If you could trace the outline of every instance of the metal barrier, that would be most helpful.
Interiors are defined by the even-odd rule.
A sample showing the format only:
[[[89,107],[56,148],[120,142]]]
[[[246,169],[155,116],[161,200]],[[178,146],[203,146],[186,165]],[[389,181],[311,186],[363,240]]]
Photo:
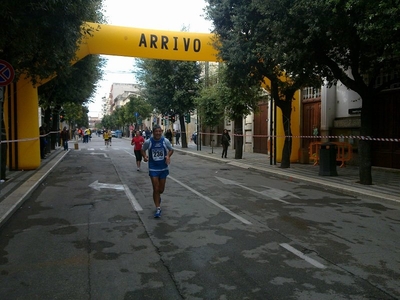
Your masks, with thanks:
[[[336,161],[341,162],[340,168],[345,167],[345,162],[350,161],[352,158],[353,151],[352,147],[350,143],[342,142],[331,142],[337,146]],[[319,151],[321,147],[321,142],[314,142],[309,144],[309,159],[313,160],[314,162],[313,164],[314,166],[319,164]]]

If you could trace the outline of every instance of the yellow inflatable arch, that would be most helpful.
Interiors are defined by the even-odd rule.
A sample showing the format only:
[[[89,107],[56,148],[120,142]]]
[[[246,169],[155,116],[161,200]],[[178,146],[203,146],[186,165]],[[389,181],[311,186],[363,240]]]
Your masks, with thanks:
[[[98,54],[172,60],[197,61],[217,61],[217,51],[212,47],[213,34],[183,32],[165,31],[125,27],[92,23],[87,22],[83,27],[84,36],[83,41],[76,55],[79,60],[90,54]],[[40,154],[38,100],[37,87],[33,87],[31,82],[27,79],[21,78],[16,84],[7,89],[5,105],[5,124],[9,124],[6,129],[9,145],[8,164],[9,170],[31,170],[39,167],[41,161]],[[293,123],[299,122],[299,108],[294,106],[294,116]],[[278,140],[278,149],[282,149],[284,138]],[[281,125],[281,117],[279,113],[277,123]],[[278,127],[278,133],[283,132],[283,128]],[[292,160],[296,158],[297,153],[293,155]],[[296,129],[292,134],[298,134]],[[298,145],[293,145],[294,150]],[[280,157],[276,158],[280,161]]]
[[[216,61],[216,51],[212,45],[212,34],[167,31],[143,29],[125,27],[92,23],[86,23],[83,28],[86,33],[77,54],[78,60],[90,54],[99,54],[159,59],[194,61]],[[31,170],[39,167],[41,161],[40,154],[38,100],[37,87],[33,87],[29,79],[21,78],[16,85],[12,85],[7,89],[5,107],[5,124],[12,124],[6,130],[8,135],[9,153],[7,158],[9,170]]]

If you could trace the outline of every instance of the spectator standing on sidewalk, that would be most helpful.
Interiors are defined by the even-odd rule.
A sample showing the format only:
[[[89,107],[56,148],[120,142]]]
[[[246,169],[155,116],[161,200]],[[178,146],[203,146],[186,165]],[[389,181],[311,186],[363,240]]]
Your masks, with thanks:
[[[74,134],[75,143],[78,143],[79,137],[79,132],[78,128],[76,128]]]
[[[221,142],[223,149],[221,158],[227,158],[227,151],[230,144],[230,140],[231,140],[229,135],[227,129],[224,129],[223,131],[222,138],[222,142]]]
[[[169,169],[170,159],[174,151],[170,141],[162,136],[162,130],[159,124],[153,127],[153,136],[149,139],[145,141],[142,147],[142,155],[145,162],[149,161],[149,175],[152,183],[153,189],[153,199],[156,209],[154,217],[158,219],[161,215],[161,195],[164,191],[166,182],[166,179],[169,174]],[[148,149],[148,155],[145,153]]]
[[[145,141],[144,137],[141,134],[140,136],[140,131],[137,130],[135,135],[132,139],[131,144],[132,145],[134,146],[134,152],[136,159],[137,171],[140,171],[141,164],[142,158],[142,146]]]
[[[68,131],[66,126],[65,126],[62,131],[60,135],[61,137],[64,149],[65,152],[66,150],[67,152],[68,148],[69,132]]]
[[[168,139],[172,144],[172,134],[171,129],[168,129],[166,133],[165,134],[165,138]]]
[[[45,159],[46,151],[47,144],[46,135],[45,125],[39,127],[40,139],[40,151],[41,159]]]
[[[175,133],[176,145],[180,145],[180,132],[178,129]]]

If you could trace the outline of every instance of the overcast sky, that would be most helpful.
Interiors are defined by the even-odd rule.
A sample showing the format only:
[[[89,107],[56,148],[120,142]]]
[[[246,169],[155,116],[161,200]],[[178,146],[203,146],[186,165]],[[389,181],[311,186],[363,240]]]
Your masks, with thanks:
[[[203,0],[121,0],[104,0],[104,14],[107,18],[108,24],[141,28],[180,31],[184,26],[191,32],[198,32],[207,33],[211,31],[211,22],[205,20],[203,8],[207,5]],[[112,83],[135,83],[134,75],[132,74],[134,62],[134,58],[126,57],[108,56],[104,56],[108,61],[105,70],[104,80],[98,82],[97,94],[93,97],[94,102],[89,104],[89,115],[93,117],[97,117],[101,111],[101,99],[109,93]]]

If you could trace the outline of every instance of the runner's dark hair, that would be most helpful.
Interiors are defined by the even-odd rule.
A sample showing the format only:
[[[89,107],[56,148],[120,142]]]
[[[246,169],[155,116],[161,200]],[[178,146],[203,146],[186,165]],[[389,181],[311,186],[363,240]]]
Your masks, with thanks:
[[[157,124],[153,126],[153,130],[152,130],[153,132],[153,134],[156,129],[161,129],[161,126]]]

